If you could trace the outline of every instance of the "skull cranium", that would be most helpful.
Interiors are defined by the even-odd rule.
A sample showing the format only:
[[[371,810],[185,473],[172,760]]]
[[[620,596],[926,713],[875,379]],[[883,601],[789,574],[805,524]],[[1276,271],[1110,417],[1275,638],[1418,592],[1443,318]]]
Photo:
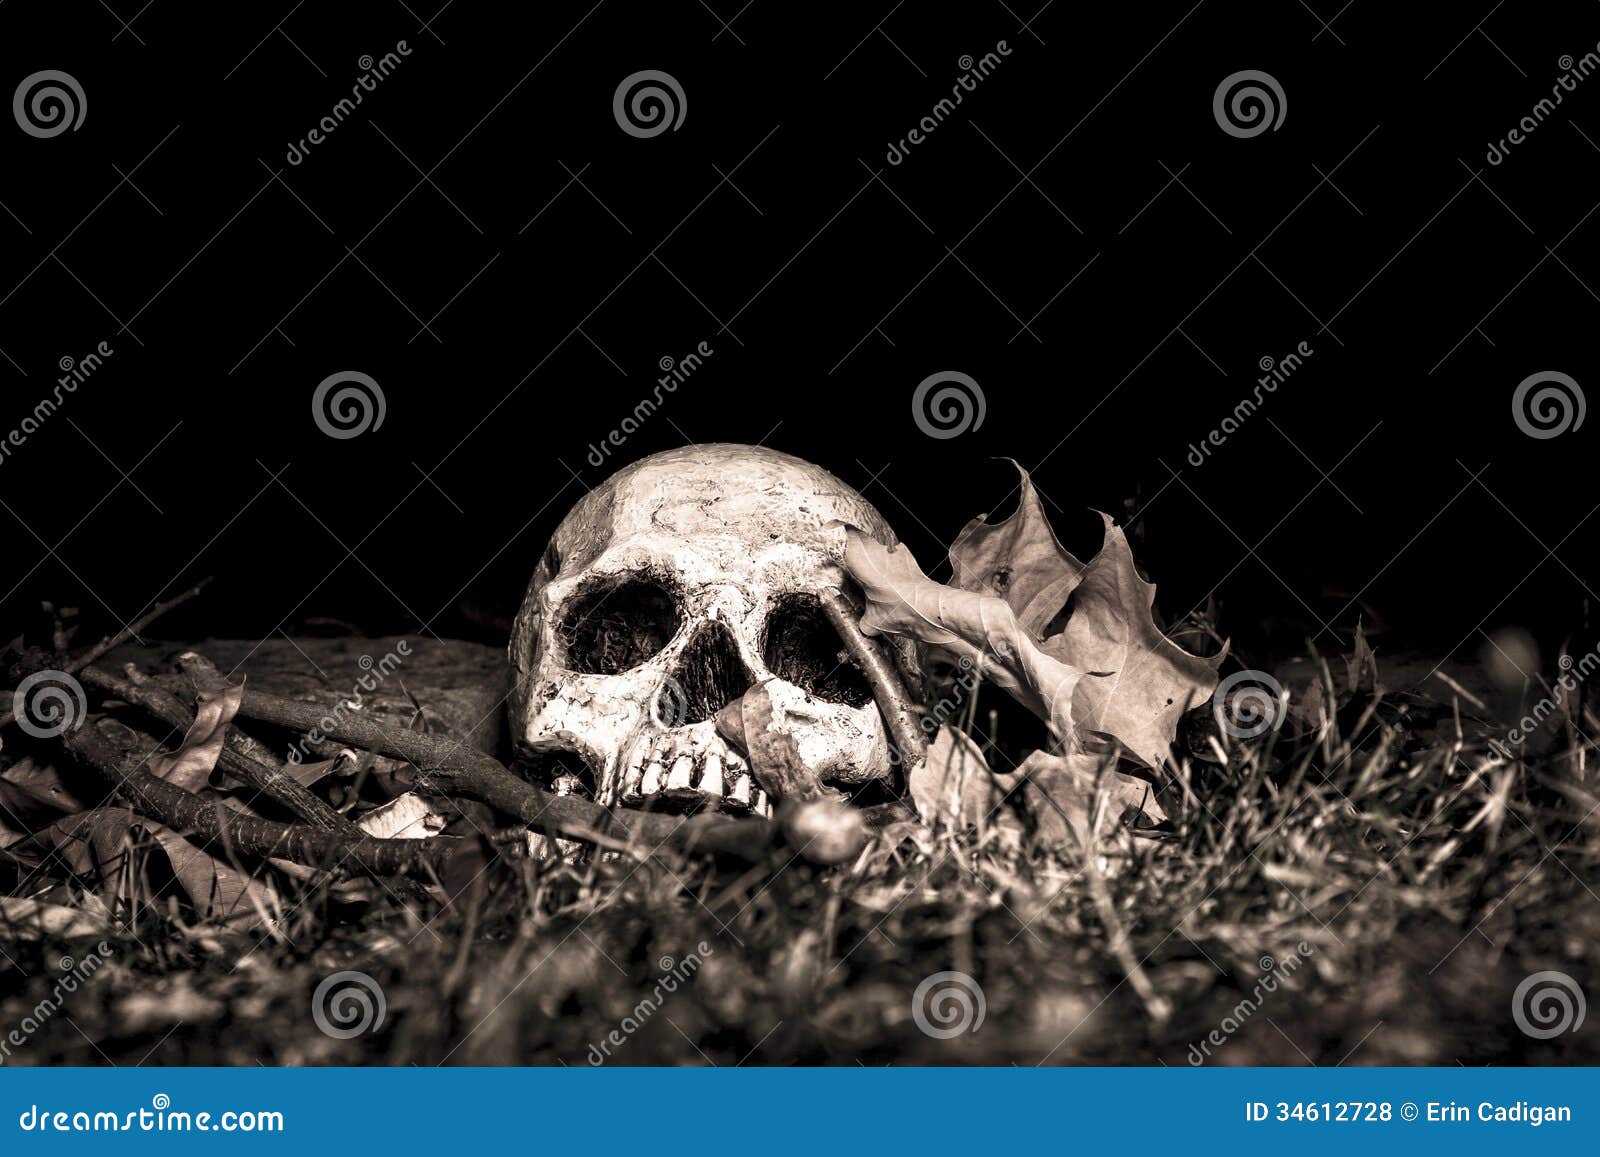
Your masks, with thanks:
[[[862,786],[889,778],[891,762],[885,727],[861,672],[850,663],[816,601],[819,591],[841,584],[842,521],[892,545],[895,535],[871,504],[826,470],[785,454],[757,447],[716,443],[661,452],[627,467],[581,499],[558,527],[530,583],[509,644],[516,681],[512,706],[513,736],[521,762],[556,791],[582,791],[602,803],[698,810],[707,807],[770,814],[772,803],[752,780],[745,754],[717,732],[714,715],[758,683],[765,686],[806,764],[826,782]]]

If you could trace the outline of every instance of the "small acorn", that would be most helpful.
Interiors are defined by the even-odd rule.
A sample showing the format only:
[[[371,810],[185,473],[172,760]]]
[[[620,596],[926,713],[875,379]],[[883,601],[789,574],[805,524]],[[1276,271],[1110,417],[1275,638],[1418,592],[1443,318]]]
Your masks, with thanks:
[[[866,845],[869,834],[860,812],[837,797],[788,802],[782,809],[780,822],[786,841],[809,861],[822,866],[838,865],[854,858]]]

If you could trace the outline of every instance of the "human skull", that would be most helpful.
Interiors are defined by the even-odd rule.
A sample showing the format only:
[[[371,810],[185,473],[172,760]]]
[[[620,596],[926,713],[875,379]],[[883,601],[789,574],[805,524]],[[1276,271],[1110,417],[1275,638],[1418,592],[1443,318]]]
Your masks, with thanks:
[[[888,779],[892,768],[886,730],[868,686],[819,608],[818,593],[841,584],[843,535],[835,522],[853,525],[887,545],[897,541],[884,519],[863,497],[824,469],[780,452],[746,445],[712,444],[665,451],[632,464],[583,497],[559,525],[531,580],[511,638],[513,736],[521,766],[552,791],[591,794],[599,803],[690,811],[708,808],[771,815],[772,803],[751,778],[746,755],[717,732],[715,713],[761,683],[804,761],[822,780],[857,791]]]

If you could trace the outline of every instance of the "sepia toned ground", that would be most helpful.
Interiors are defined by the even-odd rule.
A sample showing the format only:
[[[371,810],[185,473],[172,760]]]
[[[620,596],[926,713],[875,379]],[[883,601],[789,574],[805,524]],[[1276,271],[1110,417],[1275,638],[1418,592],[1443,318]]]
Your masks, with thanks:
[[[130,839],[127,869],[98,883],[60,876],[51,898],[107,917],[103,935],[0,933],[0,1030],[25,1025],[5,1064],[1168,1064],[1560,1064],[1600,1060],[1592,1021],[1544,1039],[1528,1033],[1559,1018],[1561,993],[1516,992],[1534,974],[1553,972],[1592,992],[1600,921],[1592,747],[1559,718],[1514,761],[1491,758],[1495,684],[1482,670],[1456,668],[1417,691],[1392,690],[1431,672],[1421,660],[1378,665],[1383,694],[1373,695],[1369,673],[1308,658],[1276,665],[1294,708],[1276,733],[1232,744],[1222,765],[1194,738],[1171,794],[1171,831],[1137,833],[1103,822],[1092,858],[1041,847],[1006,824],[960,833],[910,826],[892,831],[843,868],[819,869],[780,846],[758,865],[687,858],[666,848],[595,857],[530,858],[521,838],[482,840],[479,855],[428,892],[357,879],[320,887],[280,878],[273,922],[204,920],[172,881],[165,853],[151,839]],[[416,725],[492,739],[497,656],[492,648],[436,643],[369,705]],[[393,639],[267,643],[245,668],[258,681],[333,703],[362,654],[377,655]],[[365,808],[393,789],[375,767],[365,780],[320,784],[338,807]],[[67,956],[78,969],[94,954],[93,977],[52,1001]],[[340,995],[324,983],[347,971],[363,974]],[[162,648],[118,655],[160,668]],[[464,813],[457,830],[485,821]]]

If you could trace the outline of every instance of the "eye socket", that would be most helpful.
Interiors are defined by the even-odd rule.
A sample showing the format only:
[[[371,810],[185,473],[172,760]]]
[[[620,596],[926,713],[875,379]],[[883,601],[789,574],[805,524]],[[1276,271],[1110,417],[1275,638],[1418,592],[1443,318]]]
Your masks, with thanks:
[[[872,701],[871,689],[862,673],[844,651],[843,643],[814,598],[802,594],[783,599],[768,618],[763,643],[763,659],[769,670],[775,675],[826,701],[860,707]]]
[[[616,581],[599,584],[577,594],[563,613],[556,632],[564,646],[567,668],[586,674],[616,675],[631,669],[657,655],[678,632],[680,617],[675,598],[664,586],[642,575],[630,575]]]

